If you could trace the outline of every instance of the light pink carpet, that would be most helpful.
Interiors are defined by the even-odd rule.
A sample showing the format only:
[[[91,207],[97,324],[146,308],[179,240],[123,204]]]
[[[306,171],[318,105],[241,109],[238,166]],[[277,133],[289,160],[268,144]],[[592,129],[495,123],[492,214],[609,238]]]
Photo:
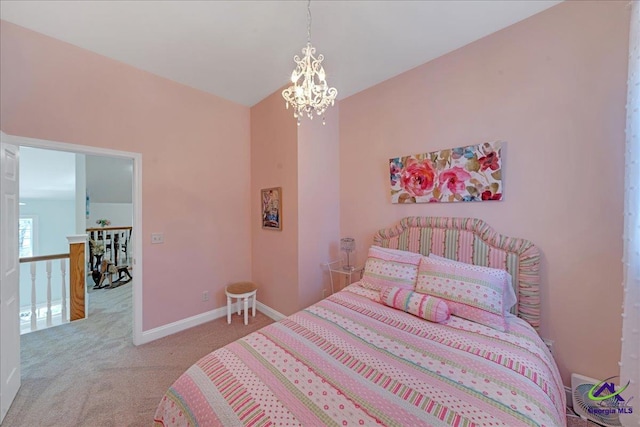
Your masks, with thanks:
[[[226,317],[138,347],[132,344],[131,282],[118,288],[90,291],[90,316],[88,320],[82,320],[22,336],[22,386],[2,425],[3,427],[34,426],[151,426],[155,409],[165,391],[178,376],[205,354],[273,322],[259,311],[246,327],[236,314],[230,326],[226,322]]]
[[[578,417],[572,416],[567,416],[567,427],[598,427],[599,425],[590,421],[584,420]]]

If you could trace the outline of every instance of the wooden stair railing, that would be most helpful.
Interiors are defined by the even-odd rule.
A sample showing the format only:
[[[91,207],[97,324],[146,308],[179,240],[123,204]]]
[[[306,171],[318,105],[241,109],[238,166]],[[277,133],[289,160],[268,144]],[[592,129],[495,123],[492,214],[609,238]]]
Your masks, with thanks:
[[[46,303],[47,308],[46,315],[46,327],[52,326],[52,264],[53,260],[60,260],[61,284],[61,320],[63,323],[67,322],[66,295],[67,295],[66,282],[66,259],[69,258],[69,253],[64,254],[60,254],[29,257],[23,257],[19,259],[20,263],[30,263],[31,289],[31,305],[30,330],[34,331],[38,329],[37,320],[37,302],[36,269],[37,262],[46,261],[45,269],[47,278],[47,283],[46,292],[47,296]]]
[[[87,241],[87,234],[81,234],[67,237],[70,247],[70,321],[86,318],[86,312],[85,291],[86,285],[85,258],[85,248]]]
[[[46,297],[46,327],[52,326],[52,262],[60,259],[61,287],[61,311],[60,315],[62,323],[86,318],[85,291],[86,276],[85,271],[85,249],[87,238],[86,234],[67,236],[69,244],[69,253],[27,257],[20,258],[20,263],[29,263],[31,276],[31,331],[38,330],[36,271],[36,263],[46,261],[45,270],[47,278]],[[69,258],[69,288],[67,292],[66,276],[67,268],[66,259]],[[67,293],[69,297],[70,305],[69,311],[71,315],[67,316]]]

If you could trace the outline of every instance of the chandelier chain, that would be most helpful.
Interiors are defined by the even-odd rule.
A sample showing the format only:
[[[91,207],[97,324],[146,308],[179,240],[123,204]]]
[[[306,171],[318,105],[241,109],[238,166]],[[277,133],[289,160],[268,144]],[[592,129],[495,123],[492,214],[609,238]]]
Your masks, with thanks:
[[[311,23],[312,19],[310,6],[311,0],[308,0],[307,12],[308,22],[307,30],[308,34],[308,43],[311,43]]]

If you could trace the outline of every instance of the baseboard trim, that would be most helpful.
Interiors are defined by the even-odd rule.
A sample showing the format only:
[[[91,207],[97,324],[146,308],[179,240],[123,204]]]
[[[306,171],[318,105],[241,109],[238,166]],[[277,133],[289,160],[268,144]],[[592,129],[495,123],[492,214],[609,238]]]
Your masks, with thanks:
[[[141,340],[140,344],[144,344],[156,340],[185,330],[202,324],[211,321],[215,320],[226,315],[226,306],[203,313],[184,319],[165,325],[142,332]]]
[[[188,329],[219,318],[226,316],[226,305],[207,312],[203,313],[184,319],[165,325],[142,332],[141,336],[141,340],[138,344],[145,344],[156,340]],[[257,310],[263,313],[275,321],[278,321],[285,318],[286,316],[256,300],[256,306]]]
[[[258,301],[257,302],[257,309],[275,321],[279,321],[287,317],[281,313],[262,303]]]

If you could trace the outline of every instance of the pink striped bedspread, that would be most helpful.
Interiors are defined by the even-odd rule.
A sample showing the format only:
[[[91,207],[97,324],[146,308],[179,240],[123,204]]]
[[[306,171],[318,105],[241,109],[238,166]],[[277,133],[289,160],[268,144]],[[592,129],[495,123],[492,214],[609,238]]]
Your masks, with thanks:
[[[376,302],[377,293],[354,285],[281,321],[266,327],[207,355],[187,370],[170,388],[162,399],[155,415],[156,426],[360,426],[365,425],[432,426],[566,426],[564,390],[555,362],[536,332],[524,321],[514,316],[508,318],[509,331],[504,333],[454,316],[445,324],[432,323]]]

